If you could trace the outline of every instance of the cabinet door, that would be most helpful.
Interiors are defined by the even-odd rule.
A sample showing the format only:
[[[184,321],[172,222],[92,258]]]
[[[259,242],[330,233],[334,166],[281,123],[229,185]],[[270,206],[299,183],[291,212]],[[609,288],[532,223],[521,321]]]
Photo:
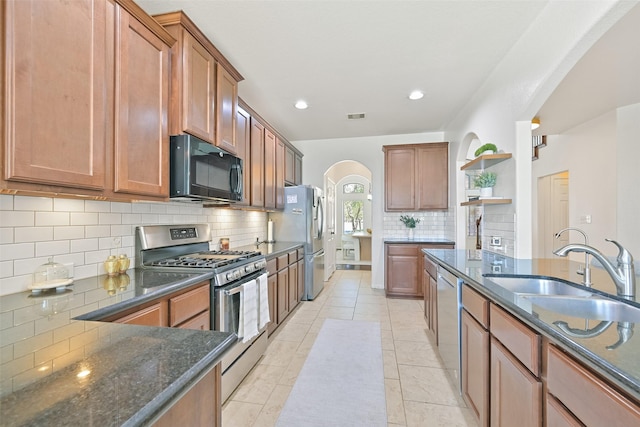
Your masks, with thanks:
[[[120,318],[112,321],[118,323],[131,324],[145,326],[151,326],[164,327],[168,326],[167,301],[161,301],[152,305]]]
[[[448,209],[448,144],[436,143],[432,144],[424,144],[424,146],[417,149],[417,175],[418,199],[417,210],[444,209]]]
[[[289,267],[289,287],[288,291],[289,311],[292,311],[297,305],[299,300],[298,297],[298,263],[294,261]]]
[[[280,210],[284,210],[284,198],[285,176],[285,145],[280,139],[276,138],[275,180],[275,194],[276,198],[275,203],[275,208]]]
[[[250,160],[251,168],[251,182],[250,205],[256,207],[265,207],[265,202],[264,195],[265,191],[264,170],[265,131],[264,127],[260,122],[251,117],[251,129],[250,140],[251,156]]]
[[[295,173],[295,185],[302,185],[302,156],[296,153],[295,158],[294,175]]]
[[[202,330],[211,330],[211,314],[209,310],[207,310],[177,326],[176,327],[181,329]]]
[[[186,132],[213,144],[215,140],[215,107],[216,60],[188,31],[183,30],[183,47],[182,58],[176,58],[182,61],[182,82],[183,94],[175,101],[183,103],[181,107],[183,128],[181,133]]]
[[[296,154],[291,148],[287,146],[285,156],[285,182],[292,185],[295,185],[295,158]]]
[[[267,327],[268,333],[270,334],[277,328],[278,324],[278,288],[277,284],[278,280],[278,274],[272,274],[268,276],[268,286],[269,308],[270,321]]]
[[[116,5],[118,29],[116,37],[116,85],[115,114],[114,191],[149,196],[168,197],[168,143],[169,139],[167,126],[169,79],[169,47],[159,38],[120,6]]]
[[[219,62],[217,68],[216,108],[216,146],[232,154],[237,154],[236,131],[236,115],[238,107],[238,82],[224,68]]]
[[[38,1],[3,1],[5,33],[2,39],[5,44],[5,78],[3,83],[2,116],[5,126],[4,150],[6,158],[3,178],[8,180],[103,191],[106,185],[105,170],[105,157],[111,134],[109,127],[112,102],[110,83],[113,79],[113,55],[108,41],[114,30],[107,23],[113,19],[113,4],[99,0],[82,2]]]
[[[438,342],[438,314],[437,291],[437,280],[433,277],[430,276],[429,282],[429,286],[430,314],[430,323],[429,327],[435,339],[436,345]]]
[[[298,297],[298,301],[301,301],[304,297],[305,299],[305,270],[304,259],[300,259],[297,263],[298,269],[298,282],[297,280],[298,287],[298,291],[297,295]]]
[[[394,211],[415,210],[416,202],[416,189],[415,184],[416,180],[415,151],[413,148],[386,148],[385,153],[385,211]]]
[[[270,130],[265,128],[264,168],[264,187],[265,197],[264,195],[265,208],[275,209],[276,205],[276,137]]]
[[[495,339],[491,338],[491,381],[490,408],[491,425],[499,426],[540,427],[542,423],[542,383],[535,377]]]
[[[424,317],[428,328],[430,324],[430,277],[429,273],[423,268],[422,275],[422,283],[424,307]]]
[[[468,407],[474,415],[479,426],[484,427],[489,426],[489,332],[482,327],[467,311],[461,310],[461,367],[462,395]]]
[[[170,298],[169,303],[170,319],[168,324],[172,327],[182,323],[207,310],[209,310],[211,302],[210,297],[210,285],[208,283],[195,289]]]
[[[243,160],[243,199],[236,204],[240,205],[249,205],[250,201],[251,186],[250,137],[251,128],[250,127],[250,117],[248,113],[239,107],[237,115],[236,131],[236,137],[238,152],[238,156]]]
[[[418,246],[410,244],[403,244],[397,245],[390,244],[385,245],[386,257],[386,273],[385,290],[388,295],[409,296],[421,296],[421,281],[418,280],[419,261]]]
[[[576,419],[559,401],[549,394],[546,394],[546,427],[581,427],[585,425]]]
[[[288,298],[289,280],[289,268],[285,268],[277,273],[277,301],[278,316],[277,314],[278,324],[280,324],[288,316],[289,312],[289,302]]]

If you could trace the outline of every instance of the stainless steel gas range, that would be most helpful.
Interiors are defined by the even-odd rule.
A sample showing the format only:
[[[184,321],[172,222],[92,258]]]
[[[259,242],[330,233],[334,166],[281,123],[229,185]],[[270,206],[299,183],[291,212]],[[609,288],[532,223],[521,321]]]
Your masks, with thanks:
[[[208,224],[193,224],[191,225],[161,225],[141,226],[136,228],[136,267],[144,270],[184,272],[205,271],[213,273],[211,281],[211,329],[226,332],[235,332],[238,336],[238,341],[222,360],[222,398],[224,402],[265,352],[267,345],[266,327],[258,328],[255,336],[244,335],[243,319],[247,309],[243,307],[244,293],[250,283],[257,280],[266,280],[266,259],[260,251],[209,251],[211,232]],[[260,312],[259,288],[257,288],[256,309]]]

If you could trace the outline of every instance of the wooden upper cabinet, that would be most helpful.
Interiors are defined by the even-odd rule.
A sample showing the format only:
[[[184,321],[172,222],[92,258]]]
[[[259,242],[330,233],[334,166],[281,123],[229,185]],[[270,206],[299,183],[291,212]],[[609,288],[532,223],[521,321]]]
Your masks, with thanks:
[[[13,0],[2,3],[2,18],[5,36],[3,88],[3,120],[6,125],[4,155],[6,168],[0,189],[27,193],[66,194],[101,199],[128,200],[140,198],[158,200],[168,198],[168,131],[169,49],[176,40],[131,0],[92,0],[68,2],[57,1]]]
[[[417,210],[448,209],[448,149],[447,144],[425,144],[417,149],[417,185],[418,195]]]
[[[101,1],[72,2],[68,3],[18,0],[3,2],[3,38],[5,59],[2,119],[5,124],[4,134],[5,170],[3,179],[20,182],[45,184],[102,191],[106,186],[105,169],[105,157],[108,145],[111,96],[108,89],[113,77],[113,59],[109,54],[108,40],[113,36],[113,28],[106,24],[113,19],[113,4]]]
[[[415,150],[412,146],[407,148],[385,148],[385,207],[387,211],[398,210],[414,210],[416,205],[416,176],[415,169],[416,165],[415,156]]]
[[[250,205],[254,207],[265,207],[265,199],[264,195],[265,191],[264,170],[265,134],[265,127],[259,121],[252,117],[250,121],[251,125],[250,142],[250,160],[251,180]]]
[[[250,204],[251,184],[251,164],[250,159],[251,147],[250,143],[251,127],[250,122],[251,118],[248,112],[241,108],[238,108],[237,115],[236,126],[237,130],[236,134],[236,138],[238,150],[237,155],[243,160],[243,199],[236,204],[245,206]]]
[[[270,209],[275,209],[276,205],[276,137],[274,133],[266,127],[265,130],[265,138],[264,161],[264,185],[265,197],[264,195],[265,208]]]
[[[284,198],[285,176],[285,154],[286,150],[284,142],[277,138],[276,139],[276,143],[275,176],[275,194],[276,192],[275,208],[282,210],[284,209]]]
[[[188,133],[212,144],[215,144],[215,82],[216,62],[213,56],[189,31],[183,24],[178,13],[155,16],[157,20],[175,37],[177,41],[172,50],[171,68],[171,86],[169,132],[173,135]]]
[[[237,154],[236,129],[236,115],[238,107],[238,82],[218,63],[217,72],[216,105],[217,112],[216,117],[216,146],[232,154]]]
[[[296,155],[292,148],[287,146],[285,152],[285,173],[284,171],[285,182],[295,186],[295,157]]]
[[[386,146],[382,147],[385,154],[385,211],[404,211],[443,210],[448,208],[448,142],[437,143]]]
[[[165,42],[117,4],[116,64],[115,119],[115,151],[114,192],[154,196],[168,197],[169,138],[167,122],[169,97],[169,62],[170,50]]]

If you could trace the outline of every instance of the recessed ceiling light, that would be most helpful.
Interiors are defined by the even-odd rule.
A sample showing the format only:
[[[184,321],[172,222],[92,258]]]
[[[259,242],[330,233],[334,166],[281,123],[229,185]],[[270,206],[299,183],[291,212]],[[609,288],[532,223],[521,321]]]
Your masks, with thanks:
[[[422,91],[416,90],[414,91],[412,91],[409,95],[409,99],[414,100],[418,100],[424,97],[424,93]]]
[[[303,100],[300,100],[295,103],[295,108],[303,110],[308,108],[308,104]]]
[[[540,119],[536,117],[534,117],[531,121],[531,129],[534,130],[540,127]]]

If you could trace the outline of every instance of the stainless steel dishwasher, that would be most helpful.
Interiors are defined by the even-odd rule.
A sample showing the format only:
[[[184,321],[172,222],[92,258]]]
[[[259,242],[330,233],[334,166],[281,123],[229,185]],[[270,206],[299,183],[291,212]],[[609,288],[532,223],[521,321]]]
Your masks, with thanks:
[[[460,368],[460,315],[459,306],[461,287],[461,280],[441,266],[438,266],[437,273],[437,300],[438,306],[437,310],[438,328],[438,349],[450,378],[458,393],[461,391]]]

